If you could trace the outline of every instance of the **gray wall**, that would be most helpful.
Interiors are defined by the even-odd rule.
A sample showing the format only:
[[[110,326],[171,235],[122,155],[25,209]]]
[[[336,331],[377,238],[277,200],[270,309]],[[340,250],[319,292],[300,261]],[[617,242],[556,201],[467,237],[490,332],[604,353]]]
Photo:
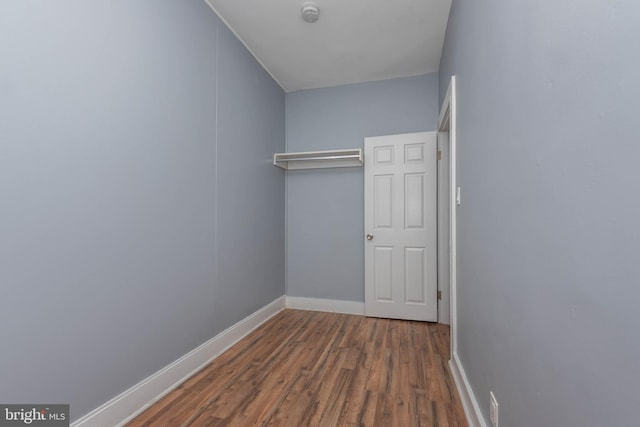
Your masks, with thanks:
[[[284,294],[284,173],[268,165],[272,152],[284,150],[284,94],[202,1],[112,1],[108,2],[12,0],[0,3],[0,323],[0,401],[7,403],[70,403],[73,420],[130,387],[270,301]]]
[[[285,93],[258,64],[253,57],[224,25],[220,23],[218,53],[219,61],[218,106],[218,218],[218,278],[217,297],[214,301],[215,312],[220,323],[237,322],[284,293],[285,172],[271,164],[273,153],[283,151],[285,143]]]
[[[640,3],[631,1],[513,2],[454,0],[445,43],[440,79],[441,96],[445,93],[451,73],[458,75],[458,106],[459,182],[462,188],[462,203],[458,216],[459,354],[483,411],[487,417],[489,390],[495,390],[500,406],[501,427],[576,426],[625,426],[638,424],[640,361],[639,305],[640,297],[640,232],[638,227],[640,183],[637,117],[640,107],[640,26]]]
[[[363,190],[363,168],[344,168],[340,169],[323,169],[287,172],[287,295],[291,296],[358,301],[364,301]],[[435,130],[438,110],[438,74],[434,73],[421,76],[319,89],[292,92],[286,94],[287,151],[319,150],[363,147],[364,137],[391,134]]]

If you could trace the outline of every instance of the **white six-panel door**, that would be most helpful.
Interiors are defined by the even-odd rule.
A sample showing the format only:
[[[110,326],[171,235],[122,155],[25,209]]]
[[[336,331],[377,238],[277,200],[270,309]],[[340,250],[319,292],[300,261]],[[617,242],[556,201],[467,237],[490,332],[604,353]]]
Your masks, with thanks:
[[[436,132],[416,133],[365,138],[365,312],[367,316],[429,321],[437,321],[437,301],[436,204],[437,196],[436,165],[437,141]]]

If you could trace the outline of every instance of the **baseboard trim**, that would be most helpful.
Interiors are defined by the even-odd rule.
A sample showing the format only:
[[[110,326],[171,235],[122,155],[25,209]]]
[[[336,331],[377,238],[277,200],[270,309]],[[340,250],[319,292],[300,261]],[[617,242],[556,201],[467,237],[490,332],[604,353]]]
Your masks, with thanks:
[[[323,299],[286,296],[286,306],[287,308],[307,310],[359,315],[364,315],[364,302],[339,300]]]
[[[461,362],[457,354],[458,353],[452,353],[452,357],[449,362],[449,366],[457,388],[469,426],[470,427],[488,427],[481,412],[478,402],[469,382]]]
[[[282,296],[227,329],[154,374],[72,423],[71,427],[108,426],[122,426],[144,411],[150,406],[232,346],[266,321],[285,308],[287,298]]]

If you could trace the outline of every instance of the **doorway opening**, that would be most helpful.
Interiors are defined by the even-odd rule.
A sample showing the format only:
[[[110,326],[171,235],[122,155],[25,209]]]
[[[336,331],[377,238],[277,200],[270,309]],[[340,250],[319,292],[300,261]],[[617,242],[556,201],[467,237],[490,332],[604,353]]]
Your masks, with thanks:
[[[456,243],[456,210],[459,203],[459,193],[456,176],[456,106],[455,101],[456,93],[455,76],[452,76],[447,92],[443,100],[438,121],[438,148],[441,158],[438,164],[438,289],[442,295],[438,309],[438,322],[450,324],[451,353],[453,359],[457,353],[457,327],[456,274],[457,270]]]

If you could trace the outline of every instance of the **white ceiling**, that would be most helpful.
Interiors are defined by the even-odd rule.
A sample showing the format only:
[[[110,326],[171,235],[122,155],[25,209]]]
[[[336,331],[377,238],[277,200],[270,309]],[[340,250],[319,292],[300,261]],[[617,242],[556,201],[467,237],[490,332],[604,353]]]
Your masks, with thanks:
[[[320,19],[314,23],[305,23],[300,16],[301,5],[309,0],[205,0],[237,35],[280,85],[287,91],[323,87],[423,74],[438,71],[451,0],[314,0],[320,8]]]

